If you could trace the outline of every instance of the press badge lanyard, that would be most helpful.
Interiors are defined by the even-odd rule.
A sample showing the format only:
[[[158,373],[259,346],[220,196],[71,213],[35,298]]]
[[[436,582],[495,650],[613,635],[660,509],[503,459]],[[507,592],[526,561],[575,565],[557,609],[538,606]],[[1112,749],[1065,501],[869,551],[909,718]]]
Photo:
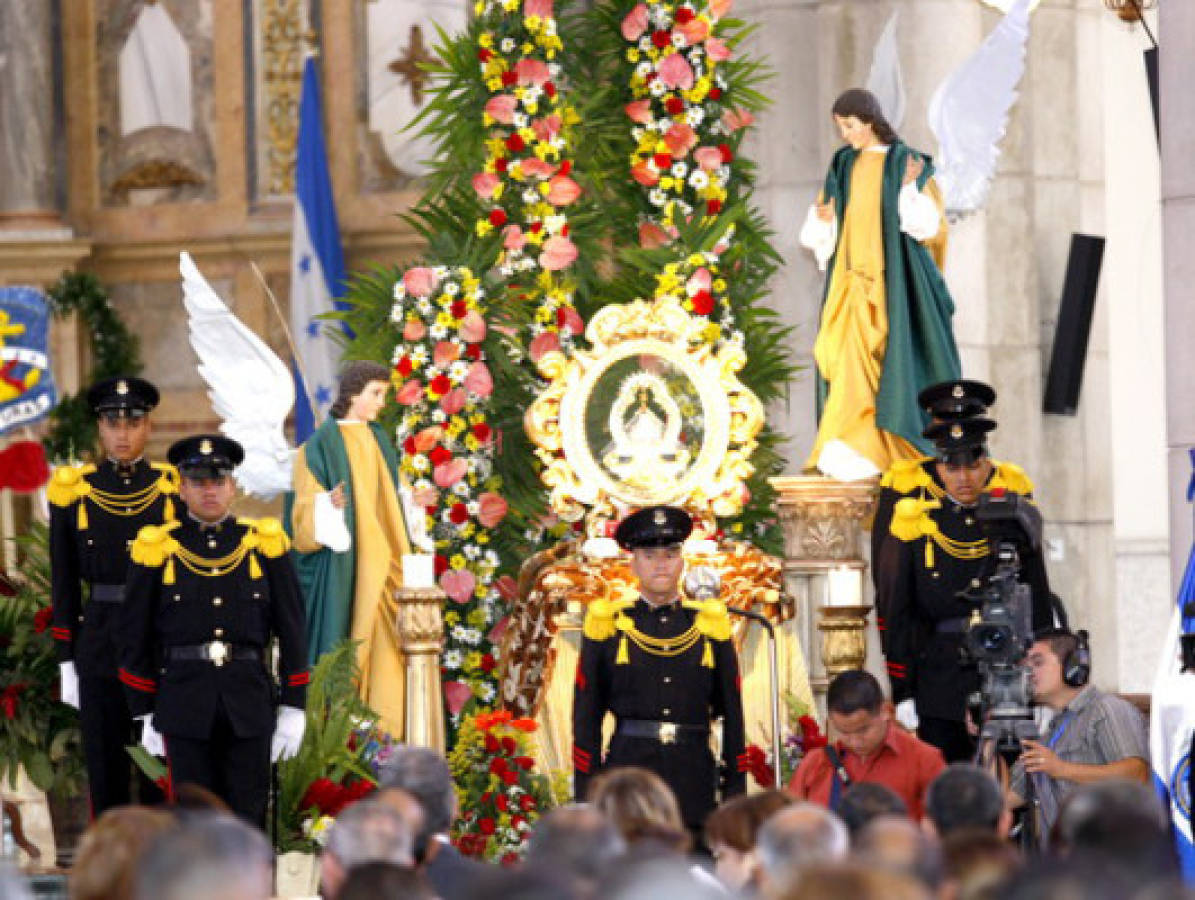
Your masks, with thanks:
[[[1059,719],[1059,724],[1054,733],[1047,742],[1047,747],[1052,750],[1062,737],[1073,718],[1072,711],[1068,709],[1062,713]]]

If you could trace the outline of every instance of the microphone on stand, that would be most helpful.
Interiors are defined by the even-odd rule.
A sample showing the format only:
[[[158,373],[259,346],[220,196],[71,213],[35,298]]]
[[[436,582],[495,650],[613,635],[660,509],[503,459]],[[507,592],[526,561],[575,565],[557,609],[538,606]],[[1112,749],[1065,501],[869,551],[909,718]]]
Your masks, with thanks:
[[[781,765],[780,702],[778,664],[778,653],[774,623],[761,613],[751,610],[738,608],[727,604],[726,608],[729,613],[755,621],[765,629],[768,639],[771,683],[772,731],[772,744],[775,787],[781,790]],[[710,566],[695,566],[687,572],[684,581],[685,592],[691,599],[702,601],[718,597],[721,591],[721,576]]]

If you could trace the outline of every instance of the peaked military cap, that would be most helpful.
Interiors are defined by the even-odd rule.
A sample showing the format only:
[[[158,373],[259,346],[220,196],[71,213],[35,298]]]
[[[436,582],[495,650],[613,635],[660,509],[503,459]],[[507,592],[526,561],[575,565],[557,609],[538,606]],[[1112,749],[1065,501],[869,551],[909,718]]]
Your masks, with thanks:
[[[938,383],[925,388],[918,396],[918,403],[932,418],[942,421],[950,421],[984,415],[989,407],[995,403],[996,393],[994,389],[985,383],[973,380],[961,379]]]
[[[691,517],[682,509],[669,506],[652,506],[640,510],[626,517],[616,529],[615,538],[620,547],[627,550],[675,546],[683,543],[694,529]]]
[[[229,473],[244,460],[244,452],[242,446],[236,441],[222,435],[214,434],[201,434],[179,440],[170,447],[167,454],[169,462],[175,466],[182,475],[203,478],[219,477]]]
[[[931,425],[923,432],[923,436],[935,444],[938,460],[947,464],[968,465],[988,455],[986,443],[988,433],[996,428],[996,423],[989,418],[975,417],[953,421],[943,421]]]
[[[117,376],[102,380],[91,386],[86,395],[89,407],[96,415],[115,412],[131,417],[139,417],[156,407],[159,402],[159,392],[149,381],[133,376]]]

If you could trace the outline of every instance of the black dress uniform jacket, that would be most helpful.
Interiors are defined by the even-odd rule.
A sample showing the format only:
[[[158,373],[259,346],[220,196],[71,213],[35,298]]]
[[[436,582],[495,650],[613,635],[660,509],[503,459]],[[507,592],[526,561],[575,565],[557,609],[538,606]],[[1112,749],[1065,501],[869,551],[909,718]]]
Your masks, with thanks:
[[[125,583],[129,566],[129,545],[143,526],[163,523],[167,496],[153,490],[164,476],[174,484],[177,479],[172,467],[164,464],[154,466],[142,460],[125,467],[107,460],[90,473],[69,467],[56,475],[56,481],[67,478],[89,486],[92,496],[82,495],[82,490],[65,490],[70,502],[50,504],[50,540],[53,613],[52,628],[60,662],[75,661],[79,676],[117,678],[116,626],[121,607],[119,590]],[[98,601],[83,603],[83,581],[87,583],[89,598],[99,584]],[[106,502],[99,506],[96,492],[101,492]],[[80,506],[83,510],[84,528],[80,528]],[[176,500],[170,499],[172,516]]]
[[[895,703],[913,697],[919,717],[963,721],[968,695],[980,688],[977,667],[963,664],[960,656],[966,624],[975,606],[956,595],[989,575],[995,562],[991,554],[972,559],[955,557],[925,536],[905,541],[891,533],[891,524],[877,559],[877,609],[882,610],[886,620],[885,654]],[[984,534],[972,507],[961,506],[946,494],[939,500],[941,507],[926,512],[946,539],[973,547],[984,541]],[[1035,631],[1053,625],[1053,609],[1047,575],[1040,552],[1022,553],[1020,579],[1032,590],[1032,625]]]
[[[278,637],[281,704],[303,709],[308,680],[303,604],[280,524],[271,518],[257,522],[229,518],[214,526],[202,525],[185,512],[176,528],[168,536],[142,533],[137,542],[149,550],[148,564],[143,564],[135,547],[121,623],[122,632],[120,676],[136,716],[152,712],[155,728],[164,735],[203,740],[210,735],[219,710],[239,738],[271,735],[275,725],[275,690],[265,663],[265,651],[272,637]],[[207,659],[171,659],[171,648],[197,647],[215,641],[229,645],[230,658],[220,666]],[[234,565],[221,569],[211,565],[260,540],[259,549],[246,551]],[[182,550],[165,558],[153,553],[172,538]],[[196,572],[183,557],[202,561]]]
[[[627,640],[627,663],[617,663],[621,633],[614,636],[601,642],[584,637],[576,677],[573,717],[575,796],[584,799],[591,777],[603,769],[634,765],[656,772],[675,793],[687,828],[699,828],[716,803],[715,791],[720,781],[724,798],[744,792],[744,728],[738,660],[732,641],[703,638],[675,657],[650,654]],[[627,612],[635,628],[652,638],[671,638],[682,634],[695,625],[697,613],[676,603],[654,608],[641,598]],[[694,731],[682,730],[674,743],[663,743],[658,738],[620,734],[616,731],[606,755],[602,757],[602,722],[608,710],[620,721],[670,722],[697,727]],[[712,719],[722,718],[722,756],[720,773],[709,748],[708,729]],[[706,640],[712,655],[713,667],[702,665]]]

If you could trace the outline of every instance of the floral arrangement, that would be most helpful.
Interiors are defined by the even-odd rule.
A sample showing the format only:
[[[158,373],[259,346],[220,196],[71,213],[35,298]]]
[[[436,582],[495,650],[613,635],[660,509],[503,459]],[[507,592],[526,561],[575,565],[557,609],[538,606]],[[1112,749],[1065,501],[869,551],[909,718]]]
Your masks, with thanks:
[[[344,641],[319,658],[314,668],[307,693],[306,730],[297,756],[278,763],[277,831],[274,835],[275,846],[282,852],[293,850],[312,852],[323,845],[333,819],[345,806],[375,791],[380,767],[393,751],[393,741],[376,726],[377,715],[359,699],[353,684],[358,676],[355,643]]]
[[[448,757],[462,813],[453,831],[452,841],[463,854],[509,865],[519,860],[533,825],[542,813],[569,795],[564,785],[553,786],[547,777],[533,772],[535,749],[534,735],[536,727],[534,719],[517,719],[505,710],[468,717],[462,722],[455,747]]]
[[[48,528],[35,522],[27,535],[17,540],[23,557],[21,581],[12,581],[0,576],[0,781],[6,777],[10,785],[15,785],[18,770],[23,768],[37,789],[64,795],[76,794],[83,789],[84,769],[77,712],[59,701],[59,674],[56,651],[50,632],[51,616]]]
[[[781,784],[788,784],[806,754],[827,745],[828,741],[808,707],[790,692],[786,692],[784,697],[787,713],[788,730],[782,739],[780,766]],[[745,769],[760,787],[770,788],[775,786],[775,763],[770,752],[766,752],[757,745],[749,744],[745,751]]]

